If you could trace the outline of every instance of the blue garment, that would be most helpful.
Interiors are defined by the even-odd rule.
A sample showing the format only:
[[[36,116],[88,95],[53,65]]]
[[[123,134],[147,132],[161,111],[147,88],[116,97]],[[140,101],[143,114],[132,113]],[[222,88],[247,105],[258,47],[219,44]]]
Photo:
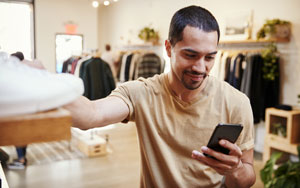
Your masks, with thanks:
[[[229,77],[229,83],[234,87],[239,90],[240,90],[242,78],[243,71],[242,66],[242,62],[243,62],[245,57],[244,55],[240,53],[235,58],[233,64],[234,62],[233,68],[230,72]]]
[[[16,149],[19,161],[21,159],[25,159],[27,146],[23,146],[25,147],[16,147]]]

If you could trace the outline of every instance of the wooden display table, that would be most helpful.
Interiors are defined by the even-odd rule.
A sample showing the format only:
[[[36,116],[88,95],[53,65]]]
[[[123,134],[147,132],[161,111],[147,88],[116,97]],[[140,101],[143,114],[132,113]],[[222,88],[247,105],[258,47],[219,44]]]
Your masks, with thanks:
[[[267,108],[266,111],[266,129],[264,145],[263,161],[266,162],[270,157],[273,150],[276,150],[284,152],[291,154],[297,155],[297,147],[300,143],[300,110],[285,111],[273,108]],[[281,136],[274,134],[272,134],[272,127],[275,123],[279,123],[284,126],[285,126],[286,132],[286,137]]]
[[[54,110],[32,114],[23,115],[0,118],[0,146],[12,145],[19,146],[23,146],[31,143],[40,142],[45,142],[63,140],[71,140],[71,117],[69,112],[64,109],[60,108]]]

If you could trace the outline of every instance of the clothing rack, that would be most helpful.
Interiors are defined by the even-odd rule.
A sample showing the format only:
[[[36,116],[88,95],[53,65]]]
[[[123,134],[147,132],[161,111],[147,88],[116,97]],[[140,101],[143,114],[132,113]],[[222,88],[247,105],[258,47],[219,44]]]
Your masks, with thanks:
[[[218,48],[220,50],[224,50],[228,51],[235,50],[240,52],[243,53],[243,52],[248,53],[260,53],[264,50],[268,48],[272,43],[273,45],[275,41],[269,41],[265,40],[263,41],[251,40],[248,40],[244,41],[229,41],[231,42],[222,41],[219,43]]]
[[[165,62],[161,55],[159,54],[155,51],[149,48],[150,49],[135,49],[131,48],[131,49],[127,51],[123,54],[120,54],[120,60],[118,72],[117,77],[120,82],[124,82],[137,79],[138,77],[142,77],[147,78],[153,76],[153,75],[162,73],[164,69],[165,63]]]
[[[278,106],[279,98],[279,56],[276,64],[277,68],[275,68],[274,73],[276,75],[275,80],[264,80],[264,73],[263,69],[264,65],[264,61],[260,53],[267,48],[258,47],[258,48],[245,49],[235,48],[227,49],[223,49],[219,50],[216,56],[215,60],[215,64],[213,68],[210,73],[210,75],[214,76],[221,80],[225,81],[248,96],[250,100],[253,111],[254,119],[254,123],[258,123],[260,119],[264,119],[264,114],[265,108],[270,107]]]
[[[230,48],[232,49],[219,49],[219,51],[226,51],[236,53],[234,52],[239,53],[260,53],[267,48],[254,48],[248,49],[250,48],[246,49],[242,49],[236,48],[237,49]]]

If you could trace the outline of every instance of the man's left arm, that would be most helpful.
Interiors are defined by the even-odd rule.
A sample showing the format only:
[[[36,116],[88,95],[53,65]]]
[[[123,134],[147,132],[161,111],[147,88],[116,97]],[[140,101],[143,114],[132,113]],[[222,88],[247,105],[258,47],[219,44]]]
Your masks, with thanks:
[[[204,146],[201,149],[203,153],[201,153],[195,150],[193,151],[192,156],[195,159],[209,166],[215,170],[220,174],[225,176],[225,183],[226,187],[235,188],[233,187],[243,188],[243,187],[247,188],[252,186],[255,182],[256,178],[255,173],[253,167],[253,149],[246,150],[242,152],[237,145],[225,140],[221,140],[219,144],[224,147],[229,149],[230,151],[229,155],[224,154],[219,152],[217,152]],[[211,158],[206,156],[202,154],[205,153],[216,158],[216,159]]]

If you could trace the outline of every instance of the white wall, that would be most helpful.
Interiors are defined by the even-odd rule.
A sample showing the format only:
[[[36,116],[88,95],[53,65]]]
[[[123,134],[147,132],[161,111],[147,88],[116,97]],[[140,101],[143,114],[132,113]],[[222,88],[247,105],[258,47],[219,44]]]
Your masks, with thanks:
[[[300,55],[299,51],[300,39],[300,0],[253,0],[249,1],[243,0],[228,0],[224,1],[218,0],[121,0],[107,7],[100,6],[98,15],[99,21],[99,48],[103,49],[105,43],[110,43],[115,48],[129,43],[134,44],[141,42],[137,36],[139,30],[145,26],[152,24],[153,27],[159,30],[163,42],[167,38],[169,25],[172,15],[180,8],[193,4],[202,6],[208,9],[214,14],[220,25],[221,29],[224,27],[224,19],[227,15],[240,10],[249,10],[253,9],[254,15],[253,36],[266,19],[278,18],[291,21],[293,25],[292,31],[293,35],[290,43],[286,44],[280,44],[279,49],[282,54],[284,62],[281,67],[281,88],[281,102],[293,105],[297,103],[297,94],[300,93]]]
[[[84,42],[84,49],[98,49],[98,29],[97,18],[98,20],[97,12],[98,10],[92,7],[90,1],[86,0],[35,0],[36,36],[36,55],[37,59],[41,60],[48,70],[55,73],[55,33],[64,33],[65,29],[64,24],[69,21],[71,21],[78,25],[77,30],[77,34],[83,34]]]

